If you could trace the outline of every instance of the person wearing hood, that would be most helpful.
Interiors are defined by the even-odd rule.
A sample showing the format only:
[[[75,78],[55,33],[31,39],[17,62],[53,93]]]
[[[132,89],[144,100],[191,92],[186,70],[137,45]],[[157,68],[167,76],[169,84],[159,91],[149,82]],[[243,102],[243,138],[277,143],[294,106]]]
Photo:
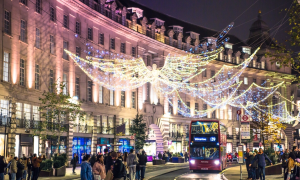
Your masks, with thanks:
[[[147,161],[147,157],[144,150],[143,152],[142,150],[142,155],[140,155],[139,160],[140,167],[141,171],[141,180],[144,180],[145,174],[146,165]]]
[[[91,158],[90,155],[85,155],[83,158],[84,161],[81,164],[81,172],[80,177],[81,175],[81,180],[93,180],[92,172],[92,168],[90,162],[89,162]]]
[[[254,162],[254,161],[258,160],[258,170],[260,177],[261,180],[265,180],[265,168],[266,164],[265,159],[266,159],[271,163],[269,164],[273,165],[272,162],[266,154],[264,154],[262,148],[261,149],[260,147],[259,152],[251,162],[249,165],[250,168]]]

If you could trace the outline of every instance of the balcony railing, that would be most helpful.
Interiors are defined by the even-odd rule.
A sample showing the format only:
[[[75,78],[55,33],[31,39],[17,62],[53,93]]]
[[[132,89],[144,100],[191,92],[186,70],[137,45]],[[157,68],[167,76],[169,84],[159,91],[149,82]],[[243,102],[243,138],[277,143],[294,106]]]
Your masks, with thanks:
[[[39,129],[37,128],[44,129],[45,129],[53,131],[59,131],[68,132],[69,130],[69,125],[67,124],[58,123],[52,122],[38,121],[22,119],[16,119],[16,124],[17,128],[34,129]]]
[[[78,124],[74,124],[73,127],[73,132],[80,133],[93,133],[93,126],[83,125]]]

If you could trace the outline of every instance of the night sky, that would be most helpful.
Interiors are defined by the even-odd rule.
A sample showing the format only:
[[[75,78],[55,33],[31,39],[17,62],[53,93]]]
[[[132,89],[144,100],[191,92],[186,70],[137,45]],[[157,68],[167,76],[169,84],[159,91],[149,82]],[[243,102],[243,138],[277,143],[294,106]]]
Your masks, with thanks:
[[[280,25],[281,22],[286,13],[284,11],[280,13],[282,9],[289,8],[293,0],[133,0],[150,8],[190,23],[217,30],[221,30],[231,22],[236,23],[230,33],[235,35],[245,42],[248,37],[251,24],[257,19],[258,11],[262,10],[262,19],[268,24],[270,28]],[[274,37],[283,43],[287,36],[285,32],[288,28],[288,23],[284,23]],[[277,27],[272,29],[271,28],[271,33],[275,31]]]

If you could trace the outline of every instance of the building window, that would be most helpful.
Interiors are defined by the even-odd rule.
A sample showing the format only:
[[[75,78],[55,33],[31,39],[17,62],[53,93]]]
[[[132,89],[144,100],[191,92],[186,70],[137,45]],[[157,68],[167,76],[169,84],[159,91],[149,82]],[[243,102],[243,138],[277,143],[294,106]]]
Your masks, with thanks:
[[[134,108],[135,110],[136,106],[136,101],[135,103],[136,99],[135,101],[136,97],[136,92],[132,92],[132,108]]]
[[[39,48],[40,50],[40,29],[38,28],[36,28],[36,39],[35,44],[36,48]]]
[[[190,113],[190,102],[186,102],[187,108],[187,113]]]
[[[0,100],[2,113],[2,116],[7,116],[9,111],[9,101],[7,100]]]
[[[88,28],[88,39],[92,41],[93,39],[93,32],[92,28]]]
[[[124,53],[125,55],[126,51],[126,44],[125,43],[121,43],[121,51],[120,49],[121,53]]]
[[[207,77],[207,70],[205,69],[202,73],[202,77]]]
[[[254,77],[253,82],[254,83],[256,83],[256,79]]]
[[[68,30],[69,26],[69,20],[68,15],[63,15],[63,24],[64,28],[67,28]]]
[[[20,60],[20,84],[21,86],[25,86],[25,60],[21,59]]]
[[[50,52],[51,54],[55,54],[55,40],[53,35],[50,35]]]
[[[21,119],[22,117],[23,110],[22,109],[22,103],[18,103],[17,101],[16,106],[16,117],[17,119]]]
[[[124,107],[125,107],[125,91],[121,91],[121,106]]]
[[[80,22],[77,21],[76,24],[75,29],[75,33],[79,35],[81,34],[81,26]]]
[[[68,42],[64,41],[63,44],[63,59],[69,60],[69,58],[67,52],[64,50],[68,50]]]
[[[39,65],[36,64],[35,67],[35,89],[39,90],[37,89],[39,89],[39,85],[40,77]]]
[[[110,48],[114,50],[115,48],[115,39],[113,38],[111,38]]]
[[[36,12],[40,14],[41,14],[41,0],[36,0]]]
[[[76,47],[76,56],[80,57],[81,55],[81,48],[77,46]]]
[[[195,111],[199,111],[199,104],[197,103],[195,103]]]
[[[103,103],[103,86],[99,85],[99,103]]]
[[[244,77],[244,85],[248,85],[248,78],[246,77]]]
[[[132,56],[135,57],[136,57],[136,47],[132,47]]]
[[[264,87],[266,87],[266,80],[262,80],[261,86]]]
[[[39,121],[40,120],[39,107],[40,106],[32,106],[33,110],[33,117],[35,121]]]
[[[10,67],[10,64],[9,53],[5,52],[4,51],[3,66],[3,81],[9,82],[10,69],[9,65]]]
[[[21,3],[27,6],[27,0],[20,0]]]
[[[21,24],[20,35],[20,40],[24,42],[26,42],[27,38],[26,40],[27,36],[26,38],[27,29],[27,25],[25,20],[21,20]]]
[[[24,117],[25,119],[30,120],[31,118],[31,105],[29,104],[24,104]]]
[[[110,96],[110,105],[113,106],[114,104],[114,90],[110,90],[109,92],[110,94],[109,98]]]
[[[68,87],[67,80],[67,74],[64,73],[63,76],[63,86],[64,84],[63,90],[63,94],[66,95],[68,94],[67,87]]]
[[[49,83],[49,92],[53,92],[54,80],[54,74],[53,70],[50,70]]]
[[[215,120],[216,116],[216,112],[214,110],[212,113],[212,118],[214,118]]]
[[[146,60],[147,63],[147,66],[151,66],[151,56],[147,55],[146,58],[147,62]]]
[[[80,81],[79,77],[76,77],[75,82],[75,96],[78,98],[76,99],[80,99]]]
[[[228,120],[232,120],[232,108],[230,106],[228,109]]]
[[[56,16],[54,7],[50,7],[50,20],[54,22],[56,21]]]
[[[98,43],[102,45],[104,45],[104,35],[105,34],[101,33],[99,35],[99,42]]]
[[[224,119],[224,110],[222,109],[220,109],[220,118],[221,120]]]
[[[5,33],[10,35],[11,34],[11,30],[10,29],[11,25],[10,22],[11,24],[10,18],[11,20],[11,16],[10,12],[5,10],[5,14],[4,19],[5,17],[4,22],[4,31]]]
[[[203,110],[207,110],[207,104],[203,104]],[[206,116],[203,117],[207,118],[207,113]]]
[[[88,92],[87,97],[88,101],[92,102],[92,81],[88,81],[87,94]]]

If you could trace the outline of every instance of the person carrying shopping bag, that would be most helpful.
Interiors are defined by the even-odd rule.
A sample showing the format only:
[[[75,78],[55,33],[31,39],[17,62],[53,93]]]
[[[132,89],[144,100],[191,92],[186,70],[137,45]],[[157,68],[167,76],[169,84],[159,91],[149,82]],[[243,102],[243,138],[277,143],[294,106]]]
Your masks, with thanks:
[[[94,176],[94,180],[104,180],[106,177],[106,172],[104,164],[104,159],[103,155],[97,155],[97,160],[94,164],[92,170]]]

